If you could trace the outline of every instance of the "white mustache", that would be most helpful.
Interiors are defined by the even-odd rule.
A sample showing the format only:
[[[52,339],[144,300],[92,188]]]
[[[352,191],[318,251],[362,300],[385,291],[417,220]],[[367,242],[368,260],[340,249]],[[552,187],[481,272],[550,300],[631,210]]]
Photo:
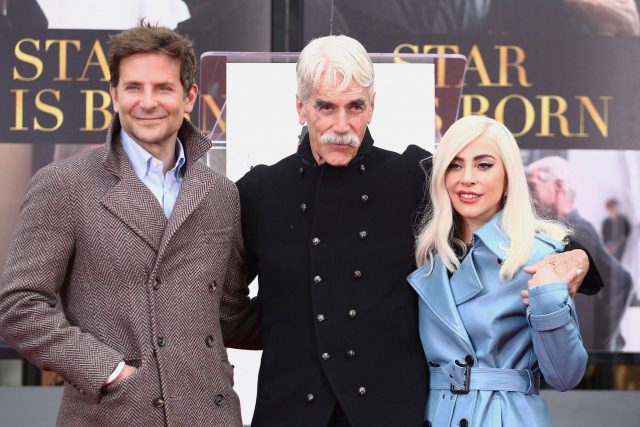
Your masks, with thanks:
[[[354,133],[350,133],[342,135],[332,133],[328,133],[323,135],[320,139],[321,144],[346,145],[354,147],[359,147],[360,141]]]

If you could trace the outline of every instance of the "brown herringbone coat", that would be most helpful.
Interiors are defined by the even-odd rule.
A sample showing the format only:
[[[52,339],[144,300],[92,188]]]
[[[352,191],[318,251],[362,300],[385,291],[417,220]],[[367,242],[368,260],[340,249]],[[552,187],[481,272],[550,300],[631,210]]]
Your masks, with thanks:
[[[171,217],[167,220],[155,197],[136,176],[119,141],[120,125],[116,114],[103,147],[45,167],[34,176],[27,191],[0,285],[0,335],[35,365],[58,373],[67,381],[58,417],[58,426],[241,426],[239,399],[233,389],[233,369],[228,360],[224,344],[248,348],[256,347],[256,318],[245,287],[238,195],[233,183],[196,161],[210,148],[210,141],[185,120],[178,134],[186,150],[186,169],[179,196]],[[122,358],[138,368],[138,372],[123,381],[103,387],[103,382]],[[64,312],[55,308],[59,297]]]

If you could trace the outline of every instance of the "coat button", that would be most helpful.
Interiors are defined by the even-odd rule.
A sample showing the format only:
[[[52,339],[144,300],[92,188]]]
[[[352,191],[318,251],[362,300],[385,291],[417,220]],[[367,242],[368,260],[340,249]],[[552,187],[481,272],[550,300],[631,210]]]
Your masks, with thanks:
[[[317,275],[315,276],[314,276],[313,280],[315,284],[319,284],[323,281],[322,280],[321,276]]]
[[[161,282],[160,280],[156,278],[153,282],[152,286],[153,290],[159,290],[160,286],[161,286]]]
[[[161,398],[158,398],[153,401],[153,406],[157,408],[160,408],[164,406],[165,404],[165,400]]]
[[[166,344],[165,340],[163,336],[157,336],[156,341],[158,346],[160,347],[164,347]]]
[[[348,316],[351,318],[355,318],[357,315],[357,313],[355,309],[352,309],[348,311]]]
[[[364,173],[366,170],[366,168],[364,164],[361,164],[359,168],[360,173]]]
[[[330,359],[331,357],[329,353],[326,352],[321,355],[321,358],[326,361]]]
[[[472,356],[470,355],[466,355],[465,360],[466,365],[471,367],[472,366],[474,365],[474,360]]]
[[[358,395],[362,397],[366,395],[366,388],[363,386],[362,386],[358,388]]]
[[[222,406],[224,400],[224,396],[221,394],[216,394],[214,397],[214,403],[218,406]]]
[[[214,281],[209,283],[208,286],[209,290],[213,291],[214,290],[217,288],[217,282],[215,279]]]
[[[307,209],[307,207],[306,203],[301,203],[299,207],[299,208],[302,213],[306,213]]]
[[[208,347],[212,347],[214,342],[214,337],[210,335],[205,338],[205,343]]]
[[[320,239],[316,237],[315,236],[312,240],[312,244],[315,246],[316,246],[320,244]]]
[[[502,264],[502,260],[499,258],[497,258],[497,262],[500,266]]]
[[[305,168],[301,167],[299,169],[299,173],[300,175],[304,175],[305,170],[303,169]]]
[[[346,356],[351,359],[355,357],[355,351],[352,349],[351,349],[347,351]]]
[[[432,427],[432,423],[428,420],[425,420],[423,423],[423,427]]]
[[[306,397],[307,402],[311,403],[312,402],[313,402],[315,398],[313,394],[309,393],[308,393]]]
[[[318,314],[316,317],[319,322],[323,322],[325,320],[325,316],[322,314]]]
[[[353,272],[353,277],[356,279],[360,279],[362,276],[362,272],[359,270],[357,270]]]
[[[362,203],[367,203],[369,200],[369,196],[367,194],[363,194],[360,199]]]
[[[363,240],[367,238],[368,236],[367,231],[363,231],[365,230],[358,232],[358,235],[361,241],[362,240]]]
[[[464,418],[460,420],[459,425],[461,427],[468,427],[468,423],[467,419]]]

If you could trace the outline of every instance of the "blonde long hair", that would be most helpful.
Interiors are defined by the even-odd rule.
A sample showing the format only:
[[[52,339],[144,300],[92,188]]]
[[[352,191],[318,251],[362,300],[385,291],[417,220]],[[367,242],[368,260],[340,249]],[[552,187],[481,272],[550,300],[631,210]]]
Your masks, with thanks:
[[[495,144],[501,157],[507,179],[506,198],[504,202],[501,227],[508,239],[510,245],[506,249],[507,254],[500,270],[500,279],[506,280],[515,276],[532,255],[534,236],[537,231],[542,232],[555,239],[561,241],[569,235],[570,231],[560,223],[538,219],[536,215],[530,195],[518,146],[511,132],[503,125],[493,119],[483,116],[467,116],[456,121],[447,131],[440,142],[435,152],[430,188],[431,207],[424,217],[421,229],[417,237],[416,260],[418,267],[429,262],[432,272],[436,255],[451,273],[459,267],[460,261],[456,254],[466,254],[466,245],[460,238],[457,214],[453,211],[445,184],[445,175],[451,162],[458,153],[475,140],[482,138]]]

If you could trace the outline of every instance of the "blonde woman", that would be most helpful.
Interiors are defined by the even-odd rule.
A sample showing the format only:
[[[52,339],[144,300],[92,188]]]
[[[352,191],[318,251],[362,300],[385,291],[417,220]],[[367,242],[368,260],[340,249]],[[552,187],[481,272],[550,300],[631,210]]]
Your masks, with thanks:
[[[577,386],[584,373],[588,357],[580,336],[574,304],[569,295],[567,283],[574,278],[576,271],[560,276],[551,265],[542,265],[532,277],[523,271],[523,267],[562,250],[569,231],[560,224],[537,219],[534,213],[517,143],[506,127],[487,117],[471,116],[457,120],[445,134],[435,153],[430,193],[432,204],[417,240],[416,257],[418,269],[407,278],[419,296],[420,336],[430,368],[430,390],[425,417],[427,426],[550,426],[551,422],[546,403],[538,396],[540,372],[555,389],[566,390]]]

